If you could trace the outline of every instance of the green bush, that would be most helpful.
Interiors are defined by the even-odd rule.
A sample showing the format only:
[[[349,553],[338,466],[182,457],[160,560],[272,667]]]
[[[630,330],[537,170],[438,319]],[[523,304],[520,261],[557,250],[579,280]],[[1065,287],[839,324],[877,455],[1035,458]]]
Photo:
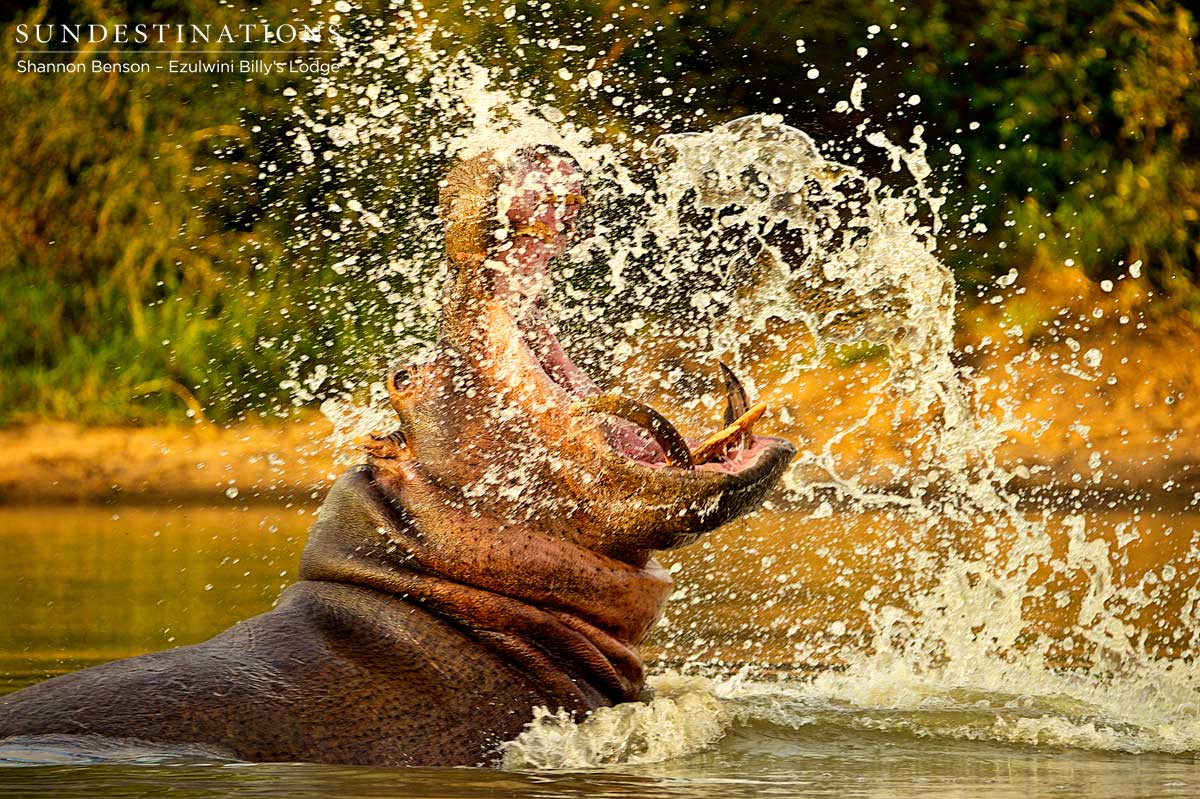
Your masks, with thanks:
[[[983,4],[926,3],[905,12],[879,2],[877,9],[884,24],[894,21],[914,52],[904,84],[933,100],[928,111],[946,138],[961,141],[969,156],[969,201],[986,203],[992,235],[984,240],[985,247],[1003,236],[995,228],[1009,221],[1016,245],[999,266],[1020,265],[1031,258],[1058,264],[1071,259],[1095,279],[1126,272],[1138,260],[1156,285],[1194,303],[1200,265],[1200,145],[1195,128],[1200,115],[1196,17],[1182,6],[1167,0],[1057,3],[1016,0]],[[971,120],[981,123],[978,133],[967,136],[952,133]]]
[[[950,193],[949,218],[969,217],[943,251],[967,284],[1031,263],[1060,264],[1070,259],[1095,279],[1126,271],[1135,260],[1158,289],[1200,309],[1200,149],[1194,128],[1200,113],[1196,18],[1170,0],[927,2],[899,5],[881,0],[680,3],[655,0],[618,4],[565,0],[547,7],[523,4],[511,19],[502,4],[436,6],[429,11],[448,32],[440,47],[473,46],[514,85],[554,86],[554,102],[607,137],[626,131],[646,141],[665,128],[699,127],[749,112],[777,111],[820,138],[846,138],[865,117],[904,141],[915,123],[924,124],[936,173]],[[37,417],[109,422],[179,418],[198,409],[219,420],[279,405],[291,362],[329,352],[363,354],[362,340],[380,336],[379,318],[345,311],[343,300],[375,290],[329,270],[336,250],[317,236],[296,253],[292,218],[303,209],[318,215],[356,175],[294,169],[293,120],[283,76],[221,79],[173,75],[16,75],[15,22],[244,21],[244,13],[210,0],[44,4],[4,19],[3,55],[8,73],[0,90],[0,287],[0,423]],[[592,67],[604,70],[609,101],[596,103],[553,76],[565,65],[578,77]],[[398,197],[431,191],[437,159],[377,190]],[[833,111],[859,76],[868,82],[868,108],[860,114]],[[255,18],[278,21],[295,17],[291,3],[266,0],[254,8]],[[406,242],[365,240],[352,245],[374,253],[399,251]],[[579,53],[527,44],[551,38],[582,46]],[[641,102],[658,109],[639,117],[630,111]],[[901,102],[900,94],[921,96],[916,107]],[[266,161],[278,166],[274,178],[259,167]]]
[[[832,102],[813,95],[817,84],[842,97],[856,74],[867,80],[871,124],[895,128],[895,140],[904,140],[915,122],[925,125],[931,160],[946,177],[952,212],[972,216],[954,250],[943,250],[965,281],[981,280],[1037,260],[1048,264],[1073,262],[1096,280],[1124,272],[1138,260],[1155,286],[1193,305],[1200,297],[1200,130],[1200,78],[1196,17],[1184,5],[1168,0],[1119,0],[1115,2],[1004,0],[982,3],[941,0],[905,4],[868,0],[846,2],[780,3],[767,10],[746,2],[716,2],[685,13],[673,24],[686,33],[689,58],[680,60],[678,79],[695,84],[728,115],[782,108],[818,131],[845,136],[862,115],[829,114]],[[901,93],[920,95],[919,111],[899,110]],[[951,145],[962,148],[964,169],[947,169]],[[818,84],[799,77],[812,64],[825,76]],[[786,45],[806,38],[805,53]],[[976,222],[985,224],[986,234],[973,233]],[[866,59],[855,56],[859,47],[869,50]]]
[[[280,350],[260,343],[288,335],[316,347],[320,322],[307,313],[284,318],[279,311],[302,301],[322,278],[322,271],[290,263],[282,245],[286,232],[280,219],[269,214],[271,185],[259,175],[259,163],[279,147],[290,124],[282,77],[200,79],[153,69],[149,74],[15,74],[15,23],[49,21],[45,4],[5,26],[3,58],[11,71],[0,89],[0,159],[7,167],[0,171],[0,294],[6,302],[0,325],[0,422],[40,417],[103,422],[181,418],[198,410],[227,419],[247,405],[242,398],[274,399],[286,367]],[[145,8],[80,6],[53,21],[88,24],[130,20],[235,23],[243,18],[218,3],[184,1]],[[258,9],[267,18],[287,19],[290,5],[271,2]],[[111,56],[95,50],[77,57],[80,62]],[[303,342],[290,353],[306,352]]]

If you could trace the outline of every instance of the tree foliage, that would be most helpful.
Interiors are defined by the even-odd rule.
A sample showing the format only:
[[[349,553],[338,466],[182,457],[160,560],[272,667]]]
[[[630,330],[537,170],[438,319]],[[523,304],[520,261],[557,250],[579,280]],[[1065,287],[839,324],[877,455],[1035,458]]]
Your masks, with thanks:
[[[903,139],[921,123],[956,219],[967,219],[943,251],[965,282],[982,281],[1015,267],[1075,264],[1096,280],[1139,267],[1156,288],[1200,309],[1200,102],[1196,16],[1173,0],[1000,0],[984,3],[931,0],[902,4],[877,0],[678,3],[674,0],[565,0],[535,14],[538,4],[446,5],[429,9],[446,31],[443,48],[471,47],[515,80],[546,81],[563,67],[604,70],[610,105],[584,109],[564,79],[555,101],[610,130],[624,130],[646,140],[665,128],[697,127],[749,112],[775,111],[820,137],[845,137],[866,121]],[[16,22],[243,21],[245,12],[210,0],[42,4],[1,18],[6,77],[0,89],[0,281],[0,421],[36,416],[108,421],[163,418],[199,408],[221,419],[278,401],[289,358],[317,356],[362,333],[364,322],[332,302],[307,303],[317,290],[352,291],[343,278],[336,288],[318,236],[296,261],[287,208],[322,207],[339,179],[273,180],[266,163],[288,172],[297,159],[286,77],[209,78],[166,74],[45,76],[14,74]],[[314,10],[266,0],[251,11],[255,19],[285,20]],[[835,109],[857,78],[868,85],[868,104],[860,114]],[[580,48],[521,47],[520,39],[559,40]]]
[[[279,199],[260,167],[274,157],[292,158],[286,132],[289,124],[282,77],[204,79],[154,70],[147,74],[15,74],[15,24],[55,21],[88,25],[130,20],[235,24],[243,18],[218,3],[182,1],[143,8],[118,3],[50,8],[46,3],[15,18],[4,30],[5,79],[0,90],[0,162],[0,294],[5,300],[0,329],[0,421],[32,417],[103,421],[154,419],[203,412],[225,419],[236,413],[243,397],[274,398],[285,367],[278,350],[262,344],[298,333],[283,313],[324,277],[319,269],[305,270],[285,259],[286,228],[267,211]],[[308,319],[301,332],[311,348],[329,337],[319,321]],[[268,18],[285,19],[291,7],[279,2],[259,9]],[[76,62],[116,57],[100,48],[86,46]],[[353,324],[337,325],[352,334]]]

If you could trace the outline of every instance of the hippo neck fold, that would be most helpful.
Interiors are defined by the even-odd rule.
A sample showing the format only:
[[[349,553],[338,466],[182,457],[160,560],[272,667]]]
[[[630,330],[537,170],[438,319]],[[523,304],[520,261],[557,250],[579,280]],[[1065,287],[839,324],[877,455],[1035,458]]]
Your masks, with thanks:
[[[420,475],[418,464],[408,463],[383,473],[364,465],[348,472],[332,488],[313,527],[301,560],[300,579],[362,585],[397,596],[449,620],[500,654],[543,686],[566,710],[586,710],[635,698],[644,683],[637,647],[658,618],[672,581],[653,559],[641,569],[571,543],[488,517],[453,499]]]

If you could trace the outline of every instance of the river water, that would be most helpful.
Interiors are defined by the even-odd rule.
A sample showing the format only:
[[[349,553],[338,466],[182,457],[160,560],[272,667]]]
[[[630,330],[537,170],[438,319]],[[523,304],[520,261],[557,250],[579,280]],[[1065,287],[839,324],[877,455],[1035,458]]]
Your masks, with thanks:
[[[880,606],[896,600],[889,587],[905,584],[893,561],[867,556],[864,537],[880,520],[795,510],[767,512],[719,531],[704,544],[663,558],[674,569],[678,588],[663,628],[648,649],[657,696],[653,704],[625,707],[578,727],[544,722],[517,745],[502,769],[394,769],[153,761],[95,764],[69,762],[49,751],[45,765],[0,770],[0,795],[127,796],[170,789],[179,796],[329,797],[442,796],[923,796],[1186,796],[1200,794],[1200,770],[1186,736],[1200,715],[1200,699],[1178,705],[1173,734],[1144,712],[1143,697],[1131,695],[1123,709],[1081,682],[1076,693],[1051,693],[1015,668],[1005,691],[964,671],[926,680],[907,671],[843,670],[827,631],[835,623],[847,649],[856,649],[864,595]],[[312,508],[256,506],[248,508],[0,508],[0,692],[111,659],[203,640],[240,619],[266,609],[294,575]],[[1117,571],[1119,580],[1136,580],[1191,539],[1200,515],[1174,513],[1160,517],[1140,513],[1141,538]],[[1197,578],[1194,571],[1179,578],[1159,599],[1165,611],[1142,624],[1151,642],[1168,652],[1176,641],[1182,600]],[[1069,604],[1036,614],[1041,633],[1064,636],[1077,612]],[[1131,513],[1109,510],[1092,519],[1097,530],[1131,522]],[[895,540],[903,542],[918,532],[895,528]]]

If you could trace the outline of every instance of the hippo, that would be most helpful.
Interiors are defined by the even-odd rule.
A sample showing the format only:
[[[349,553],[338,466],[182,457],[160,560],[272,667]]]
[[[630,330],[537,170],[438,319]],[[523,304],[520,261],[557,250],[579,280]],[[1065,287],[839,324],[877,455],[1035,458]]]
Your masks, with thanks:
[[[721,367],[726,403],[720,431],[702,440],[687,440],[657,410],[603,390],[568,357],[551,328],[546,309],[549,261],[564,252],[584,200],[581,169],[569,154],[552,146],[536,146],[462,159],[447,174],[440,198],[449,267],[438,340],[425,358],[388,370],[386,389],[398,422],[366,438],[365,462],[336,479],[320,509],[301,557],[298,581],[285,589],[272,610],[237,624],[206,642],[120,660],[57,677],[0,698],[0,749],[52,745],[102,753],[120,745],[141,751],[188,752],[247,761],[293,761],[390,766],[492,765],[542,706],[581,718],[598,708],[640,699],[645,678],[638,648],[654,625],[673,586],[653,552],[681,546],[759,506],[795,454],[791,443],[751,431],[764,406],[752,405],[733,373]]]

